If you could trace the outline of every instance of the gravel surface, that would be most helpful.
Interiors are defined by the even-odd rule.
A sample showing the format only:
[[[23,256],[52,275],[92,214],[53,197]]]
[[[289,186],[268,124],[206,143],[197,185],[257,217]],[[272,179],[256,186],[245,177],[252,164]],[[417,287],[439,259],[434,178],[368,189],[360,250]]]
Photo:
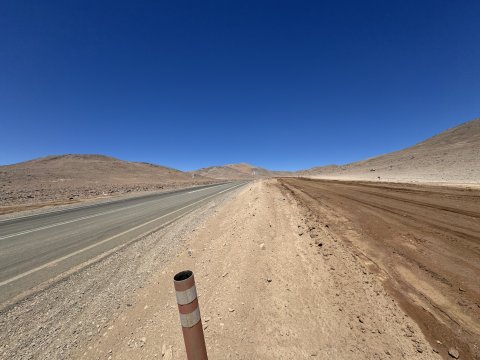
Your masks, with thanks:
[[[106,258],[72,274],[67,277],[32,295],[13,306],[5,307],[0,311],[0,359],[57,359],[76,358],[75,354],[88,348],[90,343],[109,329],[110,323],[131,306],[131,298],[150,280],[152,275],[162,269],[175,255],[190,233],[215,212],[218,206],[234,195],[228,193],[210,202],[201,208],[194,211],[167,227],[138,241]]]
[[[209,359],[440,359],[426,340],[416,323],[405,314],[394,299],[384,290],[382,279],[369,269],[368,261],[348,243],[328,230],[322,220],[298,204],[292,196],[277,185],[275,180],[257,182],[242,190],[190,235],[182,250],[164,268],[152,277],[152,281],[132,297],[132,306],[125,309],[98,334],[94,334],[89,346],[75,354],[82,359],[151,359],[159,358],[185,359],[185,353],[172,281],[173,275],[180,270],[191,269],[195,274]]]

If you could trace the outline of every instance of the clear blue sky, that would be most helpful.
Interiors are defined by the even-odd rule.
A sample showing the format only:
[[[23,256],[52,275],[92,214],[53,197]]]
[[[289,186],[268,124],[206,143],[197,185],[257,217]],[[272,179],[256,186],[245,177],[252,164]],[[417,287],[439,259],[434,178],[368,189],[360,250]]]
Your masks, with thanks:
[[[41,1],[3,0],[0,6],[0,165],[52,154],[75,153],[101,153],[129,160],[147,161],[187,170],[205,166],[243,161],[274,169],[297,169],[332,163],[345,163],[406,147],[443,130],[480,116],[480,0],[326,1],[98,1]]]

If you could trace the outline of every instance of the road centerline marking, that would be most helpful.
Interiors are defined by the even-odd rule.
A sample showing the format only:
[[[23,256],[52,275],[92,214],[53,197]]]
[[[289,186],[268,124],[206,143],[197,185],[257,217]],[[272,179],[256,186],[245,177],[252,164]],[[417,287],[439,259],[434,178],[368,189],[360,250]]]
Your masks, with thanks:
[[[17,233],[1,236],[0,235],[0,240],[2,240],[14,237],[31,233],[63,225],[75,222],[89,219],[108,214],[111,214],[116,212],[133,208],[140,206],[145,206],[146,202],[138,204],[127,206],[128,207],[123,207],[119,209],[111,210],[103,212],[82,217],[74,219],[61,222],[48,225],[41,227],[23,231]],[[210,189],[213,187],[208,187],[208,188],[197,190],[195,191],[206,190]],[[156,200],[149,200],[152,201],[158,201]],[[187,192],[188,194],[192,192]]]

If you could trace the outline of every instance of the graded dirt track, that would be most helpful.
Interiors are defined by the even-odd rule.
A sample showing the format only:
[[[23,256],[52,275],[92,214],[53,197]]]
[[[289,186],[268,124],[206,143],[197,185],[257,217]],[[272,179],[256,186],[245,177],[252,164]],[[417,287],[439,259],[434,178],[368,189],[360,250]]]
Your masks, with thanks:
[[[328,222],[329,231],[350,242],[371,261],[371,265],[392,295],[396,297],[408,315],[415,319],[431,343],[442,349],[441,353],[444,357],[451,346],[459,349],[462,359],[480,359],[480,191],[475,189],[386,183],[333,181],[286,178],[279,181],[324,222]]]

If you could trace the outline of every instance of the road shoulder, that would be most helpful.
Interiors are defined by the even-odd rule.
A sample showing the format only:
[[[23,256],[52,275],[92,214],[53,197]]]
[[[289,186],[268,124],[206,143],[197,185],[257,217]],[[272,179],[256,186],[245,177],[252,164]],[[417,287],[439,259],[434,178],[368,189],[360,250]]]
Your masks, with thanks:
[[[78,358],[75,354],[86,349],[93,340],[107,328],[107,324],[117,318],[125,309],[129,308],[135,293],[151,280],[152,275],[158,272],[175,254],[192,232],[235,194],[237,190],[220,195],[166,227],[141,239],[136,241],[103,259],[67,276],[38,292],[34,292],[29,296],[18,303],[0,311],[0,358],[30,359],[71,358]]]
[[[381,282],[349,244],[331,234],[326,227],[318,228],[318,221],[300,207],[289,193],[280,189],[275,180],[257,182],[242,190],[190,235],[184,246],[148,284],[133,296],[131,306],[119,313],[117,318],[96,334],[87,348],[77,354],[85,359],[96,358],[130,359],[161,358],[163,354],[178,359],[186,358],[173,290],[172,277],[177,271],[192,269],[195,273],[208,351],[210,359],[291,359],[314,358],[345,359],[390,358],[439,359],[423,336],[415,322],[406,316],[395,301],[385,291]]]

